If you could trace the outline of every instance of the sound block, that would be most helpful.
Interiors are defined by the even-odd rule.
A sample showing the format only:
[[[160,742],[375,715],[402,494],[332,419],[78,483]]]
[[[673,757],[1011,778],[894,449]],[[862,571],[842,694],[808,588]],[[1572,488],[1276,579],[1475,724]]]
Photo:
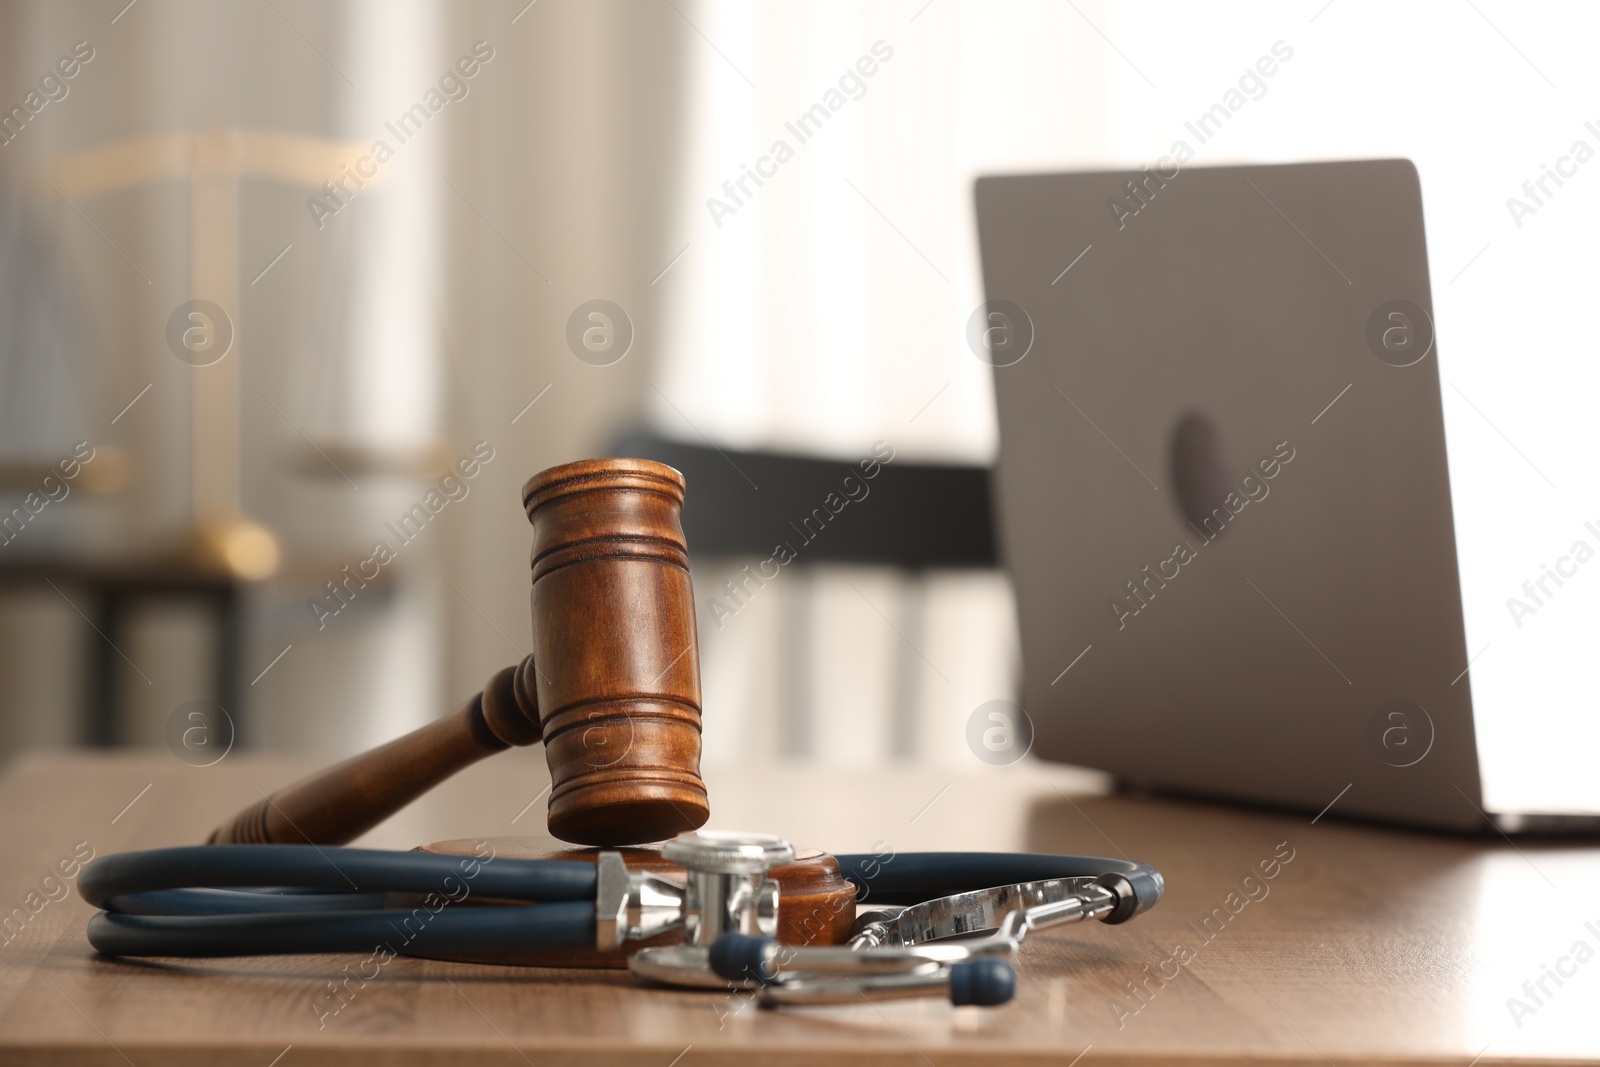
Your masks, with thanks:
[[[770,875],[780,883],[778,940],[789,945],[834,945],[846,942],[855,914],[855,888],[841,876],[837,860],[819,849],[797,848],[795,863],[773,869]],[[682,944],[683,934],[681,928],[645,941],[627,943],[626,951],[589,949],[500,949],[463,953],[435,953],[411,950],[403,954],[427,958],[496,965],[591,968],[625,968],[627,955],[644,946]],[[485,840],[496,859],[551,859],[596,863],[600,848],[556,849],[533,837],[444,840],[421,846],[416,851],[442,855],[482,857]],[[679,885],[684,884],[684,870],[664,860],[655,846],[618,848],[630,870],[647,870]],[[449,907],[485,907],[517,905],[528,902],[470,897]],[[409,907],[420,903],[420,897],[404,894],[388,894],[388,907]]]

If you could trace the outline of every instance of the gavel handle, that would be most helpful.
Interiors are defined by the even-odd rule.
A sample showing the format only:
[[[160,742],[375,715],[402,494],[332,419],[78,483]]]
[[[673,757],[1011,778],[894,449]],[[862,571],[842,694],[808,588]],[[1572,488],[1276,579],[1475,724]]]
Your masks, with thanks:
[[[361,835],[436,785],[472,763],[513,746],[540,741],[540,728],[532,683],[533,663],[531,655],[521,665],[500,670],[484,689],[448,715],[413,732],[293,784],[253,804],[211,834],[208,843],[343,844]]]

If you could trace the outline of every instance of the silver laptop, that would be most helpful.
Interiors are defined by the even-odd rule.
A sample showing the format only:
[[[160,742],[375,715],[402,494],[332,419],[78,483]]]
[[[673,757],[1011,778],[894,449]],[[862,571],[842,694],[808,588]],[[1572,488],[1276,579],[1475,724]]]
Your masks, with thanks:
[[[1521,737],[1572,716],[1594,719],[1599,573],[1577,545],[1600,549],[1600,523],[1558,528],[1509,573],[1529,575],[1525,587],[1464,582],[1458,542],[1418,175],[1404,159],[1284,165],[983,177],[974,188],[987,299],[968,328],[975,350],[994,365],[1001,440],[997,484],[1001,546],[1015,582],[1024,654],[1023,698],[1041,757],[1110,770],[1130,784],[1437,828],[1541,831],[1600,828],[1600,776],[1551,770],[1563,736]],[[1463,615],[1463,589],[1482,589],[1484,602]],[[1524,488],[1506,486],[1508,510]],[[1513,740],[1480,747],[1484,735]]]

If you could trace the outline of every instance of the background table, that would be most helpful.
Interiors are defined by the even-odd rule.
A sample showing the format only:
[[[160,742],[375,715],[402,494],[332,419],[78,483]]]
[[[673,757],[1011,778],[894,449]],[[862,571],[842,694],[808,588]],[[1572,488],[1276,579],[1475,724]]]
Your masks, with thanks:
[[[28,896],[80,841],[99,853],[200,841],[223,816],[315,765],[307,760],[233,754],[210,768],[191,767],[164,753],[34,756],[12,766],[0,784],[0,918],[11,917],[0,946],[0,1063],[297,1067],[314,1064],[551,1065],[622,1061],[646,1064],[830,1064],[1163,1063],[1600,1063],[1600,958],[1573,952],[1580,941],[1600,954],[1600,846],[1449,838],[1340,822],[1335,808],[1321,819],[1147,798],[1096,795],[1096,775],[1030,764],[960,775],[927,768],[877,772],[778,767],[709,775],[715,827],[767,830],[836,851],[1027,848],[1137,857],[1163,869],[1170,891],[1156,910],[1125,926],[1078,925],[1033,935],[1021,954],[1019,998],[1002,1009],[955,1008],[930,999],[768,1013],[729,995],[644,988],[620,972],[520,970],[397,958],[320,1022],[315,1004],[359,957],[320,956],[163,962],[96,959],[83,939],[90,910],[75,894],[29,913]],[[540,751],[511,751],[468,771],[361,842],[396,848],[444,838],[542,833],[545,775]],[[1245,881],[1262,861],[1293,852],[1272,880]],[[1193,955],[1173,980],[1158,978],[1178,945]],[[1546,994],[1532,1002],[1522,984],[1544,978]],[[1533,1009],[1513,1019],[1512,996]],[[1558,987],[1543,966],[1568,972]]]

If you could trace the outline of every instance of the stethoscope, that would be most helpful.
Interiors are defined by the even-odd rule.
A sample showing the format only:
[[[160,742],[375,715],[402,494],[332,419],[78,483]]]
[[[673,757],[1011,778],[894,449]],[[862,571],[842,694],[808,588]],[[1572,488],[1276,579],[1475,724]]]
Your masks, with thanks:
[[[650,872],[629,870],[619,852],[600,852],[596,865],[577,861],[494,859],[306,845],[209,845],[107,855],[89,863],[78,879],[79,894],[102,911],[88,923],[93,948],[110,956],[208,957],[360,952],[394,941],[420,909],[385,907],[385,892],[423,894],[417,944],[432,953],[521,948],[618,948],[682,928],[684,944],[642,947],[628,956],[628,967],[640,979],[678,987],[752,990],[763,1005],[818,1004],[940,994],[959,1006],[1007,1003],[1015,992],[1014,954],[1029,931],[1087,919],[1118,924],[1153,906],[1163,893],[1163,876],[1150,866],[1125,860],[1047,854],[933,853],[838,855],[839,869],[863,899],[890,905],[858,915],[844,946],[792,946],[777,941],[779,884],[767,873],[796,859],[790,843],[771,835],[700,831],[681,835],[662,846],[662,858],[685,869],[683,887]],[[503,907],[448,907],[469,895],[539,902]]]

